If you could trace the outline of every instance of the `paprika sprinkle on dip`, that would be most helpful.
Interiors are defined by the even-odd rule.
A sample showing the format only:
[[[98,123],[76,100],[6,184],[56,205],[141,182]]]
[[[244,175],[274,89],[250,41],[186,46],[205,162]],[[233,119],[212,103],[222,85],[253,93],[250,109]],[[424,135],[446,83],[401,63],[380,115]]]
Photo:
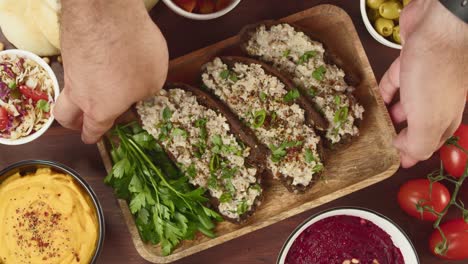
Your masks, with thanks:
[[[99,228],[96,211],[90,198],[74,180],[71,176],[54,172],[49,169],[38,169],[35,173],[22,176],[18,173],[7,178],[0,184],[0,264],[33,263],[89,263],[95,252],[98,240]]]

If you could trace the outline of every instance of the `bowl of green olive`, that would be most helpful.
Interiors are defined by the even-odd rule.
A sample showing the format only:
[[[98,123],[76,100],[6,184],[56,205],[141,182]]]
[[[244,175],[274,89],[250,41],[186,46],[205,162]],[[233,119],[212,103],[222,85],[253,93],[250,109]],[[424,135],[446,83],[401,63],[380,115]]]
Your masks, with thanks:
[[[361,0],[360,5],[361,13],[366,27],[370,34],[380,43],[386,46],[397,49],[401,49],[401,43],[399,22],[400,14],[403,9],[412,0]]]

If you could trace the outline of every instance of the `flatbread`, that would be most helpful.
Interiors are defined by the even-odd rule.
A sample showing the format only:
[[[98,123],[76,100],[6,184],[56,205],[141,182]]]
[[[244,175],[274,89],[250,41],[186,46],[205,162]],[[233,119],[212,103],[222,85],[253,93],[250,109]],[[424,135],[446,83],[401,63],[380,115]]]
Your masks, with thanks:
[[[28,18],[26,12],[29,0],[0,0],[0,26],[6,38],[15,46],[20,49],[28,50],[41,56],[48,56],[58,54],[59,50],[53,46],[37,27],[34,20]]]
[[[28,0],[28,5],[26,9],[26,16],[31,20],[32,20],[39,30],[52,45],[59,50],[60,48],[60,38],[59,17],[59,12],[52,8],[58,7],[56,0]],[[55,6],[50,6],[54,3],[55,1]]]

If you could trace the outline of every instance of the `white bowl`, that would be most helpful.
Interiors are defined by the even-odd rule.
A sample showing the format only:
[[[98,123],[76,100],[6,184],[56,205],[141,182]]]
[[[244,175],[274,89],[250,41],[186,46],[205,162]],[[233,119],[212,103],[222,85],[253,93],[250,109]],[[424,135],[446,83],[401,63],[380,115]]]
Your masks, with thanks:
[[[14,49],[6,50],[0,52],[0,57],[4,55],[15,55],[19,57],[27,58],[32,60],[39,64],[43,68],[44,68],[49,75],[53,82],[54,96],[55,103],[56,102],[60,92],[60,90],[57,78],[50,66],[41,58],[33,53],[24,50]],[[41,129],[32,134],[28,136],[13,140],[11,139],[0,138],[0,144],[9,145],[19,145],[28,143],[38,138],[46,132],[53,122],[54,118],[52,112],[52,108],[49,114],[51,114],[48,120]]]
[[[366,0],[360,0],[360,8],[363,21],[368,31],[374,39],[378,41],[380,43],[388,47],[396,49],[401,49],[402,47],[401,45],[388,40],[382,36],[376,31],[369,18],[368,17],[366,7]]]
[[[367,209],[354,207],[348,207],[344,208],[339,208],[333,209],[319,213],[311,217],[296,228],[286,241],[281,250],[277,262],[279,264],[284,264],[289,251],[292,245],[299,235],[306,229],[313,224],[323,219],[334,216],[343,215],[348,215],[362,218],[375,224],[388,234],[389,234],[395,246],[399,248],[403,256],[405,264],[419,264],[418,256],[414,247],[404,231],[389,219],[383,215]]]
[[[232,2],[225,8],[216,12],[207,14],[203,14],[191,13],[186,11],[180,7],[171,0],[163,0],[163,1],[171,10],[180,15],[187,18],[195,20],[209,20],[217,18],[222,16],[229,12],[233,9],[239,4],[241,0],[232,0]]]

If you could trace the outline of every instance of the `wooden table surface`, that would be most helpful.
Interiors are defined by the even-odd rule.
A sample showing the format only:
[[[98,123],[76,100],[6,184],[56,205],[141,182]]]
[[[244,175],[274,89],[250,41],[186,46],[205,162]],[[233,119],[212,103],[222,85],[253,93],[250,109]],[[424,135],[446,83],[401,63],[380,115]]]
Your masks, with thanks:
[[[438,167],[439,157],[436,155],[429,160],[407,170],[401,169],[390,179],[355,193],[260,230],[182,260],[176,263],[220,263],[224,264],[235,263],[275,263],[279,251],[284,241],[297,225],[313,214],[325,209],[340,206],[360,206],[375,210],[391,218],[405,230],[415,245],[422,264],[449,263],[463,263],[443,261],[432,256],[428,249],[428,238],[432,231],[431,224],[420,222],[404,214],[399,208],[396,201],[397,190],[402,183],[411,178],[420,178]],[[183,18],[170,11],[163,3],[158,4],[151,12],[152,17],[166,36],[170,49],[171,58],[175,58],[236,34],[243,26],[260,20],[280,18],[322,3],[334,4],[341,7],[349,13],[356,27],[377,78],[379,81],[387,68],[398,55],[398,51],[386,47],[376,42],[366,30],[362,21],[357,0],[326,1],[304,0],[243,0],[235,10],[220,19],[209,21],[194,21]],[[96,192],[103,206],[106,220],[106,237],[103,250],[98,263],[147,263],[135,250],[128,231],[111,189],[102,183],[106,174],[96,146],[82,144],[79,134],[55,125],[40,139],[27,145],[12,147],[0,146],[0,168],[25,159],[42,159],[60,162],[74,168],[89,182]],[[462,199],[468,203],[468,185],[462,191]],[[61,75],[60,65],[53,63],[53,68]]]

